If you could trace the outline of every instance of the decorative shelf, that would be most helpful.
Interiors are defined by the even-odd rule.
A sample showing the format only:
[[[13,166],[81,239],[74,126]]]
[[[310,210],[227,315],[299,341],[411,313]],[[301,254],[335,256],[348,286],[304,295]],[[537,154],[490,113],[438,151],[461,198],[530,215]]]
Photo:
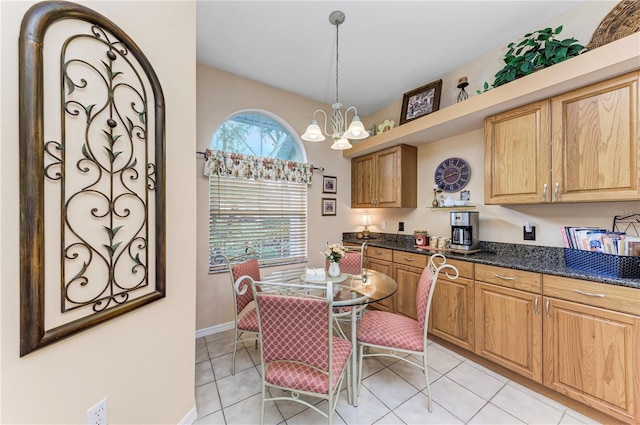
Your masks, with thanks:
[[[418,146],[483,128],[485,118],[492,115],[537,101],[545,99],[624,73],[640,69],[640,32],[638,32],[550,67],[543,69],[504,85],[419,118],[380,134],[367,138],[356,144],[350,149],[343,151],[343,157],[348,158],[356,157],[400,144]]]
[[[464,210],[475,209],[476,207],[476,205],[464,205],[466,206],[462,206],[442,207],[428,207],[429,209],[434,210],[447,210],[466,209]]]

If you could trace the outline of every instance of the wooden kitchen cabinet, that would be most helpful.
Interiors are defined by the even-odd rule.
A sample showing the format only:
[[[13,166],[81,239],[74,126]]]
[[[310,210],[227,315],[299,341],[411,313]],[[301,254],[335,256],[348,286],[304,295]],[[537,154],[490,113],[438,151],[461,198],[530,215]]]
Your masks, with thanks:
[[[394,147],[352,159],[351,164],[351,208],[394,207],[417,208],[417,147],[405,145],[399,145]]]
[[[474,264],[469,262],[447,259],[447,263],[452,265],[458,269],[459,277],[455,280],[449,279],[444,272],[440,274],[433,296],[428,329],[429,333],[470,351],[474,351]]]
[[[475,266],[475,353],[536,382],[542,383],[542,314],[541,287],[542,281],[541,274],[479,264]]]
[[[640,140],[638,136],[638,88],[639,72],[636,71],[487,118],[485,122],[485,204],[509,204],[619,201],[640,200],[640,179],[637,174],[640,163]]]
[[[396,296],[396,305],[397,313],[410,317],[417,320],[416,296],[419,280],[425,267],[426,267],[429,256],[422,254],[418,254],[394,250],[393,255],[394,277],[398,285]]]
[[[638,178],[638,168],[640,164],[640,140],[638,136],[638,72],[633,72],[555,97],[551,99],[552,133],[552,178],[553,202],[627,201],[640,199],[640,178]]]
[[[640,316],[640,299],[637,289],[596,283],[575,279],[544,275],[544,385],[554,390],[612,416],[623,422],[637,424],[640,420]]]
[[[393,251],[390,249],[373,247],[367,246],[365,253],[365,267],[385,274],[389,276],[393,276]],[[369,305],[371,307],[380,310],[390,312],[396,312],[395,303],[395,295],[392,296],[380,301]]]

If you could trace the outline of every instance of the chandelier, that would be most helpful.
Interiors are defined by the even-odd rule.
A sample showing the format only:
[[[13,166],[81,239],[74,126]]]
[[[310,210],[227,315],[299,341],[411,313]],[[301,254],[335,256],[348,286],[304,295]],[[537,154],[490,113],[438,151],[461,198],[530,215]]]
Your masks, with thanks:
[[[338,76],[339,66],[339,26],[345,21],[345,14],[341,11],[334,11],[329,16],[329,22],[336,27],[336,102],[332,105],[333,111],[330,121],[331,129],[331,133],[327,133],[327,123],[329,120],[326,113],[320,109],[315,111],[311,123],[301,137],[303,140],[311,142],[320,142],[325,140],[325,135],[331,137],[334,142],[330,148],[338,150],[350,149],[352,146],[348,139],[357,140],[365,139],[370,135],[365,129],[357,113],[357,109],[352,106],[346,109],[343,114],[342,110],[343,106],[339,101],[338,90],[339,80]],[[316,117],[320,112],[324,117],[324,134],[317,122]],[[351,123],[347,129],[347,115],[349,111],[353,112],[354,116]]]

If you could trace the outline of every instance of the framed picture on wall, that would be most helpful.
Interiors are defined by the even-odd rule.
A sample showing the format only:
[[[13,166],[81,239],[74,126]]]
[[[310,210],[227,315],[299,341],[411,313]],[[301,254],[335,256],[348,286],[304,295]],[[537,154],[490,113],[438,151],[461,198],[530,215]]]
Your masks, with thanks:
[[[337,192],[337,177],[333,176],[323,176],[323,193],[329,193],[336,194]]]
[[[413,90],[404,94],[400,119],[400,125],[436,111],[439,109],[440,100],[442,85],[442,80],[438,80]]]
[[[322,198],[322,216],[335,216],[336,214],[336,199],[330,198]]]

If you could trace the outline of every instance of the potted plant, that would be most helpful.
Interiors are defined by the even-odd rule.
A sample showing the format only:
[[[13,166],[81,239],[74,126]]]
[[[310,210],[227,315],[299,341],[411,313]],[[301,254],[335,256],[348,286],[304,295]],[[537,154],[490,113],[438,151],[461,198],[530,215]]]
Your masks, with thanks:
[[[560,40],[555,37],[562,31],[563,26],[559,26],[554,30],[550,27],[525,34],[524,39],[517,44],[513,42],[508,45],[508,50],[504,57],[505,66],[495,76],[495,80],[490,88],[495,88],[519,78],[530,74],[540,69],[551,66],[578,55],[586,50],[574,37]],[[482,90],[478,90],[479,93],[490,90],[489,84],[485,82]]]

